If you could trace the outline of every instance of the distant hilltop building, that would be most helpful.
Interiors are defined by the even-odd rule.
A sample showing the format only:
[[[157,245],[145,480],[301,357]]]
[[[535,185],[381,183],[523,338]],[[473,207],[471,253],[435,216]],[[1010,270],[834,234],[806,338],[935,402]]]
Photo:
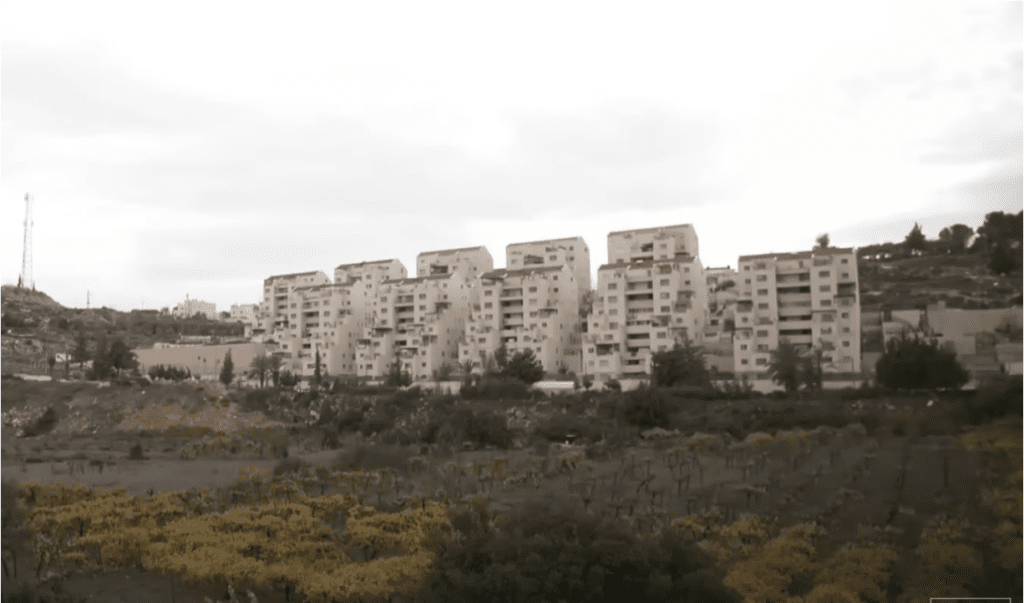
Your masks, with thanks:
[[[173,316],[185,318],[190,318],[198,314],[204,315],[207,319],[215,320],[218,318],[215,303],[186,298],[186,300],[180,304],[176,305],[172,311]]]

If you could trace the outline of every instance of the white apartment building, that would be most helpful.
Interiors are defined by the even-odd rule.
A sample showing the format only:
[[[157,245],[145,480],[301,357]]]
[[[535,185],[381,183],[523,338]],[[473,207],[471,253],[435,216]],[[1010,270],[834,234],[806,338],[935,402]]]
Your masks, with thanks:
[[[173,316],[185,318],[191,318],[197,314],[201,314],[210,320],[217,320],[218,317],[215,303],[186,298],[186,300],[174,307],[172,311]]]
[[[671,259],[676,258],[699,258],[697,234],[691,224],[678,225],[612,232],[608,234],[608,262],[612,264]]]
[[[464,282],[475,281],[480,275],[493,269],[493,260],[490,254],[484,246],[473,247],[424,252],[417,255],[416,277],[432,276],[450,274],[457,272],[461,274]]]
[[[678,342],[686,340],[701,346],[707,317],[707,289],[699,259],[681,255],[668,259],[607,264],[600,267],[592,312],[588,318],[588,331],[583,340],[584,373],[594,376],[597,381],[625,378],[644,378],[650,374],[652,353],[671,349]]]
[[[568,265],[574,277],[581,306],[587,293],[591,288],[590,256],[588,247],[582,237],[571,237],[558,239],[510,244],[506,248],[506,267],[510,270],[529,268]]]
[[[568,263],[555,266],[542,266],[493,270],[482,275],[479,279],[480,299],[474,300],[459,348],[460,363],[472,362],[474,372],[481,372],[486,369],[488,360],[503,344],[509,358],[519,351],[532,350],[547,373],[557,373],[561,368],[577,374],[582,370],[582,357],[580,351],[580,320],[578,282]]]
[[[266,339],[279,341],[282,350],[290,354],[295,351],[291,341],[292,333],[289,315],[296,312],[298,300],[289,300],[295,287],[305,287],[330,283],[329,277],[321,271],[277,275],[269,277],[264,281],[263,301],[260,306],[260,326]]]
[[[383,281],[374,299],[362,337],[356,343],[356,375],[369,379],[381,379],[387,375],[397,360],[401,362],[402,371],[416,381],[431,380],[443,364],[449,364],[455,373],[458,360],[458,343],[461,338],[469,312],[471,289],[465,282],[459,269],[434,275]]]
[[[334,273],[334,282],[338,284],[351,284],[360,283],[364,285],[363,290],[371,289],[366,284],[378,285],[385,280],[402,279],[408,276],[407,270],[398,259],[385,259],[387,260],[369,261],[356,263],[342,264],[336,267]]]
[[[771,352],[777,348],[782,337],[802,349],[820,348],[823,352],[823,371],[827,373],[861,373],[859,283],[855,249],[832,248],[804,252],[740,256],[738,270],[738,294],[734,343],[735,370],[737,375],[756,374],[755,378],[766,378]]]

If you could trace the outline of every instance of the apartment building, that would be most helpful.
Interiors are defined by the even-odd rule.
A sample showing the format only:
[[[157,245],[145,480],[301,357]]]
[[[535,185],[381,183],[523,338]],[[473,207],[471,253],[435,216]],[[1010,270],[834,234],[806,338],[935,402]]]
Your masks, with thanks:
[[[457,272],[461,274],[464,282],[474,281],[478,276],[493,269],[493,260],[490,254],[484,246],[473,247],[424,252],[417,255],[416,277],[432,276],[450,274]]]
[[[697,234],[691,224],[678,225],[612,232],[608,234],[608,263],[613,264],[672,259],[676,257],[685,258],[699,258]]]
[[[665,260],[649,260],[602,265],[598,271],[598,285],[583,345],[586,374],[594,375],[597,381],[624,378],[643,378],[650,374],[652,353],[669,350],[678,342],[688,340],[697,345],[703,345],[703,333],[707,318],[707,302],[706,283],[698,258],[680,256]]]
[[[567,265],[574,277],[581,306],[591,287],[590,256],[588,247],[582,237],[565,238],[511,244],[506,247],[506,267],[510,270]]]
[[[407,268],[397,259],[384,259],[386,260],[369,261],[354,263],[342,264],[336,267],[334,273],[334,283],[339,284],[362,284],[364,290],[368,290],[386,280],[402,279],[408,277]]]
[[[186,300],[174,307],[171,313],[175,317],[190,318],[198,314],[200,314],[211,320],[217,320],[218,317],[215,303],[186,298]]]
[[[738,293],[734,342],[735,369],[737,376],[747,374],[755,378],[766,377],[771,353],[783,338],[802,349],[819,348],[823,353],[823,371],[827,373],[861,373],[859,286],[855,249],[832,248],[802,252],[740,256],[738,270]]]
[[[504,346],[509,356],[530,348],[548,373],[555,373],[562,369],[578,374],[582,369],[582,357],[580,351],[580,299],[577,279],[568,263],[555,266],[536,266],[493,270],[480,276],[480,299],[474,300],[459,348],[460,364],[471,362],[475,372],[483,371],[500,346]]]
[[[444,364],[448,364],[454,369],[458,361],[458,347],[469,312],[471,287],[463,280],[461,268],[432,275],[410,278],[390,279],[382,282],[373,301],[362,336],[356,343],[356,375],[368,379],[380,379],[385,377],[398,360],[403,371],[415,381],[431,380]]]
[[[295,351],[289,314],[297,314],[298,300],[290,300],[293,290],[298,287],[305,287],[331,283],[329,278],[323,271],[309,271],[309,272],[275,275],[265,279],[263,300],[260,306],[260,327],[264,338],[279,342],[281,351],[290,355]]]

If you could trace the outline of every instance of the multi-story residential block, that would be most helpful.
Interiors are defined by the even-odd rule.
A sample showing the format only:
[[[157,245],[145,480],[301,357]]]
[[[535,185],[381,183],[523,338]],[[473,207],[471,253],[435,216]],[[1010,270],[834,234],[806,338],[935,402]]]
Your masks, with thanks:
[[[703,331],[707,318],[706,281],[698,258],[679,255],[670,259],[608,264],[599,267],[598,285],[583,345],[585,367],[584,372],[595,376],[598,381],[623,378],[643,378],[650,374],[652,353],[669,350],[678,342],[687,340],[696,345],[703,344]]]
[[[493,260],[490,254],[484,246],[423,252],[417,256],[416,277],[432,276],[450,274],[457,272],[461,274],[464,282],[474,281],[478,276],[493,269]]]
[[[506,247],[506,267],[510,270],[567,265],[574,276],[579,299],[581,304],[591,288],[591,275],[589,249],[582,237],[566,238],[511,244]]]
[[[297,287],[305,287],[330,283],[329,277],[321,271],[305,272],[271,276],[264,280],[263,301],[260,308],[260,327],[265,338],[279,342],[281,351],[289,356],[295,351],[291,328],[290,314],[298,314],[299,300],[291,300],[292,291]]]
[[[208,302],[187,298],[180,304],[176,305],[172,311],[172,315],[177,317],[190,318],[198,314],[200,314],[211,320],[217,320],[216,303]]]
[[[458,360],[458,343],[462,336],[469,311],[471,289],[462,277],[461,270],[452,270],[435,275],[387,280],[382,282],[374,299],[363,334],[356,344],[356,370],[359,377],[370,379],[384,378],[399,361],[402,371],[416,381],[430,380],[447,363],[454,370]]]
[[[289,301],[288,328],[290,337],[281,337],[282,348],[295,352],[285,356],[291,359],[290,365],[295,372],[307,377],[315,374],[317,351],[320,353],[321,373],[338,376],[355,376],[358,372],[356,368],[356,343],[363,334],[372,305],[382,282],[392,278],[404,278],[407,274],[406,268],[397,259],[338,265],[335,270],[335,283],[330,283],[296,287],[291,290]]]
[[[697,236],[692,224],[679,225],[611,232],[608,236],[608,262],[612,264],[670,259],[677,258],[699,257]]]
[[[783,338],[805,351],[814,348],[822,350],[823,371],[827,373],[857,373],[861,372],[859,284],[855,249],[830,248],[803,252],[743,256],[739,258],[738,294],[734,343],[735,368],[737,375],[756,373],[760,376],[766,376],[772,352]]]
[[[557,266],[542,266],[493,270],[480,276],[479,299],[473,301],[472,310],[459,346],[460,363],[472,362],[474,371],[486,370],[488,358],[494,358],[495,352],[503,345],[509,357],[520,351],[532,350],[547,372],[555,373],[562,369],[576,373],[580,372],[582,363],[579,328],[580,323],[578,283],[570,266],[564,263]]]

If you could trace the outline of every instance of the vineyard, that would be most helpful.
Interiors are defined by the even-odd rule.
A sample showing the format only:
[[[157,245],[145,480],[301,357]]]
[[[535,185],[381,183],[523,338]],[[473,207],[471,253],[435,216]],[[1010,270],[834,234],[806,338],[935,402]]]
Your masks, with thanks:
[[[667,601],[904,602],[942,596],[1014,596],[1021,591],[1021,422],[1013,416],[968,429],[940,428],[954,403],[887,399],[811,405],[790,413],[791,400],[724,403],[677,411],[667,429],[642,429],[602,422],[601,411],[573,412],[573,401],[536,401],[509,408],[491,407],[483,420],[478,405],[420,402],[392,419],[396,429],[442,435],[431,443],[408,443],[361,433],[358,425],[331,442],[317,423],[323,415],[344,426],[356,416],[320,400],[305,425],[224,432],[196,425],[96,436],[20,438],[18,457],[4,446],[4,600],[19,596],[19,584],[57,600],[118,600],[126,582],[147,583],[167,601],[239,600],[260,601],[623,600]],[[464,439],[506,441],[487,430],[512,426],[508,445],[451,445]],[[368,405],[357,399],[364,425],[380,419],[382,398]],[[747,429],[717,427],[737,416]],[[431,428],[443,408],[447,427]],[[284,420],[271,406],[268,418]]]

